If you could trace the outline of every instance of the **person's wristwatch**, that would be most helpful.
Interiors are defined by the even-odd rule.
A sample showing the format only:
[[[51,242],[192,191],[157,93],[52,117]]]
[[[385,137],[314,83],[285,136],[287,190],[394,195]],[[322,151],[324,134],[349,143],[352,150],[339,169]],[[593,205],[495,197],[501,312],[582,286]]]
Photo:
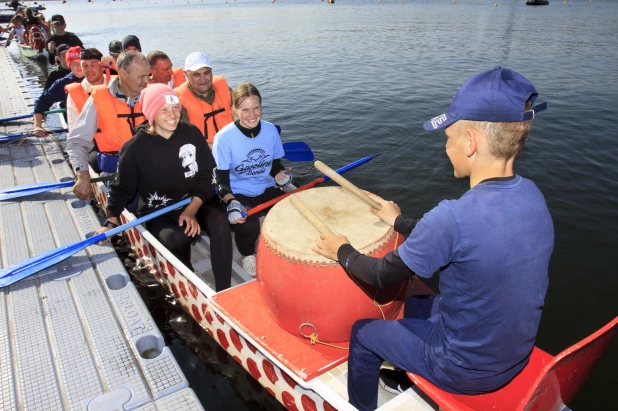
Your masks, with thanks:
[[[119,225],[112,222],[108,219],[107,219],[103,225],[104,227],[117,228],[118,226]]]

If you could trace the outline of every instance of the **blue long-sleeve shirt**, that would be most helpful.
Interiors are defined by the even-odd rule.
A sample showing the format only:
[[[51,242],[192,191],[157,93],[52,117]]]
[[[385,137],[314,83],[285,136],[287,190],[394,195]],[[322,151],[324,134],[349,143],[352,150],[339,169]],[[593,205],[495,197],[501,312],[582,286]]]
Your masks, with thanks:
[[[43,114],[47,111],[49,111],[52,105],[57,102],[63,102],[62,106],[66,107],[66,99],[65,86],[77,82],[81,82],[84,78],[77,78],[72,72],[62,78],[57,80],[45,91],[41,95],[35,102],[34,109],[34,113]]]

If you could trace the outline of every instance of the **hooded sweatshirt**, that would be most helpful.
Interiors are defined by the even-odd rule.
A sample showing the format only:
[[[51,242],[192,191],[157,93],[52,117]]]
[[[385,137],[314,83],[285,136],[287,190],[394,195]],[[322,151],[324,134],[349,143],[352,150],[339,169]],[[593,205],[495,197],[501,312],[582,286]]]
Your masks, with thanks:
[[[180,122],[171,137],[167,139],[158,135],[152,135],[147,132],[145,127],[139,127],[134,137],[123,145],[119,154],[118,172],[110,187],[107,210],[109,217],[119,217],[125,207],[134,197],[136,192],[139,194],[138,213],[140,217],[177,202],[189,196],[197,196],[204,202],[214,196],[214,186],[212,180],[213,171],[216,166],[213,156],[204,138],[198,128],[190,124]]]

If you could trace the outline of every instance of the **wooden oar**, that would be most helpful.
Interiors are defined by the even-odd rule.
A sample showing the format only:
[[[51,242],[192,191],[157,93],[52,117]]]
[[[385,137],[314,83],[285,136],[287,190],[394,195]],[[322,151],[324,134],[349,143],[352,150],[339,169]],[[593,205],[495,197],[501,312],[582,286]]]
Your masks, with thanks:
[[[0,118],[0,123],[19,120],[28,118],[33,117],[35,113],[31,113],[29,114],[4,118]],[[54,109],[56,110],[52,110],[44,112],[44,116],[51,114],[59,113],[63,113],[67,110],[63,109]]]
[[[37,194],[43,192],[61,188],[73,186],[76,182],[76,180],[69,180],[71,181],[59,182],[48,182],[25,185],[20,185],[0,190],[0,201],[8,200]],[[98,182],[114,180],[115,174],[91,179],[91,183]]]
[[[314,164],[315,167],[329,177],[334,181],[354,195],[369,205],[373,208],[379,210],[381,209],[381,205],[370,197],[364,192],[357,187],[346,179],[338,174],[337,172],[326,165],[322,162],[318,160]]]
[[[306,205],[296,194],[290,197],[291,201],[296,208],[320,234],[333,235],[335,234],[321,221],[319,217],[312,212]]]
[[[0,143],[19,139],[25,136],[34,134],[33,133],[33,131],[28,131],[30,132],[26,132],[12,135],[3,136],[0,136]],[[55,129],[53,130],[46,130],[47,133],[50,134],[67,132],[69,130],[65,129]]]
[[[274,199],[264,203],[249,210],[248,211],[247,215],[250,216],[262,211],[272,206],[282,200],[293,194],[313,187],[330,179],[330,176],[324,175],[294,190],[284,194]],[[376,154],[376,155],[365,157],[340,168],[336,170],[336,173],[342,174],[361,165],[365,164],[381,154]]]
[[[186,205],[190,203],[191,197],[179,202],[110,230],[70,245],[60,247],[11,266],[0,270],[0,288],[4,287],[60,262],[89,246],[107,239],[128,229]]]

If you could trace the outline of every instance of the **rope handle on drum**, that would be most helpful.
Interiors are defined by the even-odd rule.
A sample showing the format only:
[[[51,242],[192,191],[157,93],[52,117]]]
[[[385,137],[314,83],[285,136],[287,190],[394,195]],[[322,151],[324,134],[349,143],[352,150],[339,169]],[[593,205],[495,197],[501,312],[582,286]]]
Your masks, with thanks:
[[[334,348],[345,350],[349,350],[350,349],[346,347],[342,347],[330,344],[320,341],[319,341],[316,327],[312,324],[308,322],[304,323],[299,326],[299,332],[302,337],[307,338],[309,339],[311,344],[313,345],[318,344],[320,344]],[[313,329],[313,333],[308,335],[303,333],[302,330],[303,327],[310,327]]]
[[[312,345],[320,344],[334,348],[346,350],[349,350],[349,348],[337,346],[332,344],[326,343],[319,340],[318,335],[317,329],[312,323],[306,322],[299,326],[299,334],[303,337],[309,339]],[[407,282],[408,281],[403,281],[400,289],[394,299],[387,303],[383,304],[379,304],[376,299],[379,290],[376,290],[376,294],[374,296],[373,301],[376,306],[379,309],[384,320],[386,320],[386,317],[381,307],[389,305],[397,300]],[[313,329],[313,333],[307,335],[302,332],[302,327],[310,327]],[[353,276],[350,276],[356,284],[368,294],[366,290],[362,286]],[[395,233],[396,237],[394,248],[394,250],[397,249],[398,242],[399,238],[399,233]]]

